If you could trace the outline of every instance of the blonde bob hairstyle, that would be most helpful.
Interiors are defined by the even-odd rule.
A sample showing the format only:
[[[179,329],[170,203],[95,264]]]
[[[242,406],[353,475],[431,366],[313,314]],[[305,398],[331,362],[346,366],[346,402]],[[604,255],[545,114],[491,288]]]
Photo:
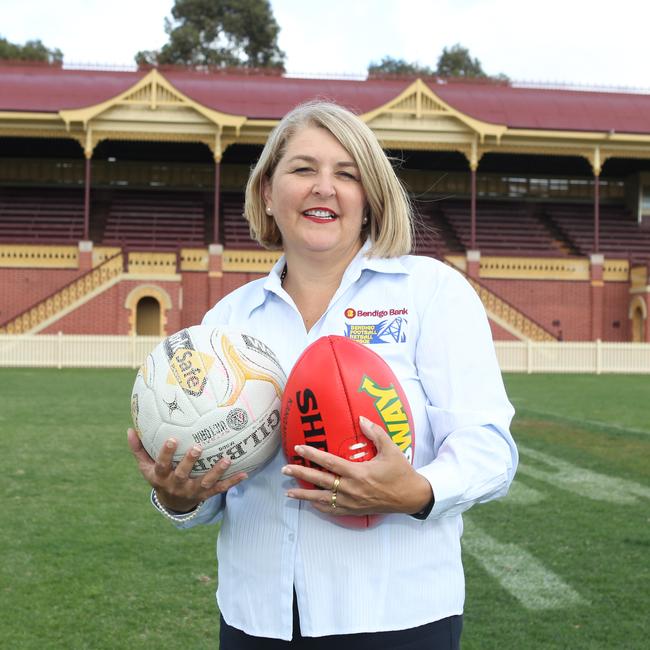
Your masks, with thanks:
[[[325,129],[338,140],[353,158],[359,169],[361,183],[366,194],[368,223],[363,227],[360,234],[363,241],[369,238],[372,244],[368,255],[379,257],[394,257],[411,252],[413,236],[413,224],[410,200],[373,132],[361,119],[346,109],[335,103],[317,100],[299,105],[286,115],[272,131],[257,163],[251,172],[246,189],[244,215],[249,223],[252,238],[268,249],[282,249],[282,238],[273,216],[266,213],[263,192],[264,180],[271,180],[278,163],[284,154],[289,140],[301,128],[313,126]]]

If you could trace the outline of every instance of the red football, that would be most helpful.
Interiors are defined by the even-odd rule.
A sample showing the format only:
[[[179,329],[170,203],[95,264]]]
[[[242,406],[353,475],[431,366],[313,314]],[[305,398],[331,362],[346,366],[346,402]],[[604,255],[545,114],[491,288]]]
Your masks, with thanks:
[[[355,462],[368,461],[376,455],[376,449],[360,430],[359,417],[363,416],[383,427],[411,463],[414,450],[414,434],[410,409],[406,396],[396,377],[386,362],[377,354],[363,345],[346,337],[331,335],[319,339],[305,349],[290,373],[284,390],[281,409],[281,429],[283,450],[289,462],[295,464],[305,464],[305,460],[295,454],[294,445],[308,445]],[[378,522],[382,515],[363,516],[336,516],[333,520],[346,526],[366,528]],[[301,487],[314,488],[312,484],[300,481]]]

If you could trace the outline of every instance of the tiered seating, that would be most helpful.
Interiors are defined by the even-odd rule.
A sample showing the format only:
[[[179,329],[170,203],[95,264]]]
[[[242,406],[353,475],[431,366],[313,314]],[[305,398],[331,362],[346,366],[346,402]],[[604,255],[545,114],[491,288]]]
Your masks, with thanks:
[[[650,259],[650,231],[640,228],[627,209],[621,205],[601,205],[600,210],[599,251],[607,256],[645,260]],[[557,203],[559,204],[546,204],[544,208],[546,215],[571,239],[581,255],[587,255],[594,251],[594,205],[584,204]]]
[[[256,241],[251,239],[250,235],[249,224],[243,215],[244,203],[244,197],[243,193],[223,193],[221,197],[220,214],[222,229],[222,240],[226,248],[239,249],[249,249],[260,248]]]
[[[434,257],[441,259],[447,254],[463,252],[463,247],[449,224],[444,218],[438,207],[438,202],[415,202],[415,207],[416,212],[414,253]]]
[[[478,201],[477,206],[476,229],[476,246],[483,254],[502,255],[519,255],[562,256],[567,254],[562,242],[554,238],[544,225],[525,203],[500,201]],[[444,217],[449,223],[465,248],[471,248],[471,222],[469,201],[458,201],[444,200],[438,203]]]
[[[108,212],[102,244],[124,246],[128,248],[141,248],[163,250],[172,250],[182,246],[205,246],[205,221],[203,199],[200,194],[173,192],[148,192],[125,190],[114,194]]]
[[[82,189],[18,188],[0,188],[0,241],[6,242],[67,244],[78,241],[83,238],[84,209],[84,198]]]

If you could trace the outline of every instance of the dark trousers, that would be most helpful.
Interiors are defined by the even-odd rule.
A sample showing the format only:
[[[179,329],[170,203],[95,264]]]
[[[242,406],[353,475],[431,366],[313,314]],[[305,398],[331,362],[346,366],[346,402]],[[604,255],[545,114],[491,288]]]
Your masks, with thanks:
[[[395,631],[326,636],[322,637],[301,637],[298,613],[294,597],[294,620],[292,641],[254,637],[228,625],[221,616],[220,641],[220,650],[286,650],[290,648],[309,650],[459,650],[463,619],[462,615],[445,618],[419,627]]]

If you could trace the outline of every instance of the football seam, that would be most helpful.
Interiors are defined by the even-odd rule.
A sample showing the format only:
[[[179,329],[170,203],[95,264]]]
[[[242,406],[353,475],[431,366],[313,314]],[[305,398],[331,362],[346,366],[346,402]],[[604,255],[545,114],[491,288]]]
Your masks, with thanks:
[[[347,388],[342,376],[340,368],[340,360],[338,355],[332,338],[328,336],[328,341],[330,345],[336,362],[336,366],[339,379],[344,392],[346,401],[348,406],[347,410],[350,416],[354,433],[354,437],[357,442],[360,441],[361,435],[358,421],[355,424],[353,417],[352,407]],[[373,515],[366,515],[357,516],[359,520],[365,520],[365,526],[360,526],[360,528],[369,528],[371,524]]]
[[[341,362],[332,338],[328,336],[328,342],[330,346],[336,363],[337,377],[344,393],[347,405],[347,411],[350,415],[350,419],[354,435],[355,442],[361,442],[361,436],[358,422],[355,423],[353,415],[352,404],[341,370]]]

